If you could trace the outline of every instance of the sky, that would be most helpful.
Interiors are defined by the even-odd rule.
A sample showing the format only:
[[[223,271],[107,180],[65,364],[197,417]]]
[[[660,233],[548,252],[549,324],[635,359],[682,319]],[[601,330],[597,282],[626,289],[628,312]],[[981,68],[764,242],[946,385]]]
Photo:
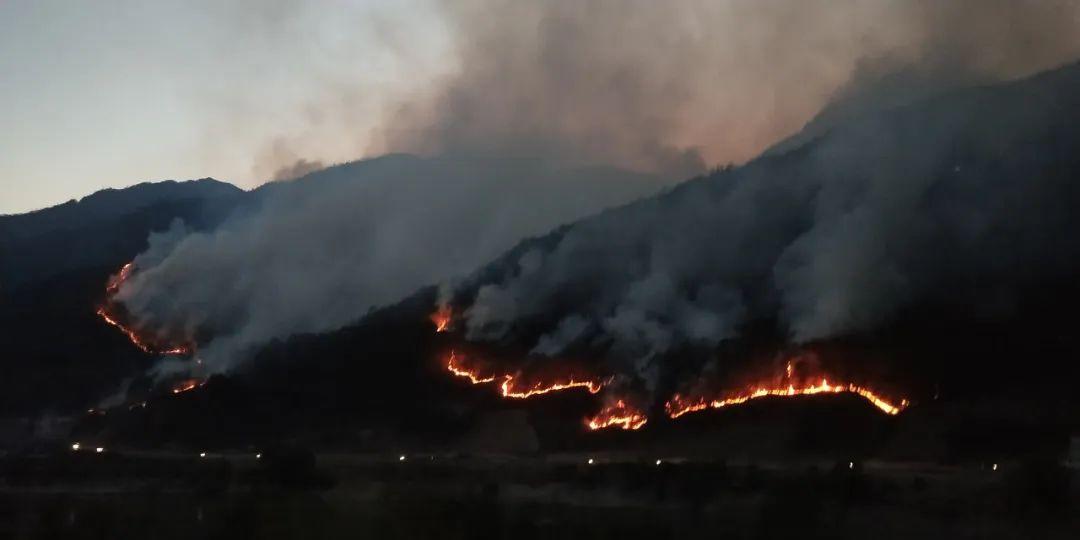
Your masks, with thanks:
[[[1073,0],[913,0],[898,2],[875,0],[611,0],[533,2],[516,0],[107,0],[83,3],[61,0],[0,0],[0,213],[19,213],[81,197],[105,187],[122,187],[145,181],[214,177],[248,189],[273,179],[290,179],[314,168],[394,151],[425,154],[548,155],[595,164],[609,164],[677,179],[712,165],[743,162],[800,128],[827,104],[889,74],[917,71],[921,80],[983,81],[1021,76],[1080,58],[1080,3]]]
[[[248,188],[269,179],[293,154],[329,162],[346,161],[368,154],[368,136],[388,99],[432,78],[448,65],[445,29],[431,5],[413,0],[328,1],[315,10],[293,1],[131,1],[73,2],[62,0],[0,0],[0,144],[0,213],[18,213],[80,197],[104,187],[121,187],[149,180],[216,177]],[[323,114],[321,103],[348,102],[348,107],[334,107],[334,114]]]

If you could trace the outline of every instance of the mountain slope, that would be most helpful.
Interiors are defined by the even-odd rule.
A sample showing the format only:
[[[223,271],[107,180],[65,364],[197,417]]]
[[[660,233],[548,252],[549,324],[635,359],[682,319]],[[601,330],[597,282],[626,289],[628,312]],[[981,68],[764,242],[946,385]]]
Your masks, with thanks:
[[[466,330],[470,338],[512,342],[540,348],[585,346],[618,362],[630,357],[632,374],[646,378],[664,352],[681,345],[714,344],[740,335],[740,326],[762,319],[774,321],[778,335],[803,342],[875,331],[929,305],[968,320],[1011,320],[1037,314],[1029,304],[1069,290],[1070,277],[1080,266],[1080,243],[1068,232],[1080,225],[1072,210],[1079,205],[1080,149],[1080,66],[1073,65],[1015,83],[969,89],[858,118],[787,154],[763,157],[743,167],[687,182],[665,194],[575,224],[501,259],[455,296],[458,303],[468,308]],[[567,337],[568,323],[578,332]]]
[[[124,189],[105,189],[78,200],[25,214],[0,216],[0,294],[9,293],[21,285],[49,279],[57,275],[86,267],[114,266],[118,258],[129,257],[132,251],[145,242],[147,232],[176,217],[183,217],[193,223],[218,221],[243,192],[232,185],[211,179],[184,182],[144,183]]]
[[[103,286],[109,276],[146,246],[148,233],[165,229],[177,218],[202,229],[216,226],[239,201],[244,192],[228,184],[209,179],[195,181],[148,183],[118,190],[104,190],[73,202],[22,215],[0,216],[0,329],[0,367],[6,380],[13,381],[0,396],[0,417],[46,411],[61,413],[87,407],[108,394],[119,390],[123,380],[145,370],[150,359],[132,346],[123,335],[101,321],[95,312],[103,297]]]
[[[144,373],[159,362],[131,347],[124,336],[95,316],[109,275],[148,250],[148,233],[159,232],[158,239],[178,231],[196,238],[210,238],[219,228],[234,236],[241,230],[248,235],[225,252],[237,258],[236,279],[249,281],[255,274],[245,256],[253,247],[268,247],[257,259],[281,257],[290,268],[302,268],[306,273],[326,269],[354,272],[339,260],[344,253],[371,251],[360,233],[397,232],[395,237],[380,236],[382,249],[394,257],[405,251],[403,242],[439,248],[455,244],[438,240],[464,227],[485,232],[466,236],[485,259],[517,241],[524,231],[538,231],[656,190],[657,178],[604,167],[567,169],[540,162],[521,160],[473,160],[390,155],[330,167],[293,181],[269,183],[247,192],[213,180],[143,184],[122,190],[105,190],[78,201],[23,215],[0,217],[0,323],[5,328],[0,345],[7,352],[0,367],[26,384],[0,397],[0,410],[10,413],[47,409],[69,411],[95,404],[106,395],[123,389],[125,380],[135,379],[135,389],[150,382]],[[208,300],[228,299],[244,288],[224,279],[231,274],[211,265],[194,265],[189,283],[199,289],[215,283],[224,291]],[[395,276],[466,267],[469,250],[459,248],[440,259],[430,255],[424,267],[418,264]],[[357,295],[342,294],[339,282],[327,282],[343,323],[363,316],[366,310],[347,303]],[[489,204],[486,214],[469,205],[468,194],[510,202],[506,205]],[[314,245],[325,246],[329,259],[319,267],[307,255]],[[273,225],[275,216],[297,217],[296,209],[310,210],[298,220]],[[299,227],[315,223],[327,227],[306,235]],[[358,232],[346,226],[363,221],[369,227]],[[292,249],[272,243],[285,239],[295,240]],[[282,289],[282,281],[270,281],[270,292]],[[372,291],[388,289],[384,283],[366,285]],[[410,257],[424,256],[426,251],[416,247]],[[180,305],[177,297],[168,297],[167,305]],[[313,244],[312,236],[333,240]],[[458,201],[457,207],[446,204],[448,197]],[[383,219],[368,217],[378,211]]]
[[[454,332],[436,335],[426,317],[434,309],[435,293],[429,289],[336,332],[296,337],[264,347],[247,369],[235,374],[256,396],[251,405],[262,414],[278,411],[302,425],[304,418],[354,418],[360,424],[428,434],[434,426],[457,425],[500,403],[490,392],[455,384],[439,362],[448,347],[472,346],[500,355],[539,364],[549,361],[537,348],[563,338],[563,350],[552,355],[583,359],[612,372],[643,379],[652,385],[652,413],[660,416],[663,398],[706,375],[720,379],[793,347],[817,350],[824,359],[902,389],[923,410],[952,407],[945,429],[963,430],[973,422],[1037,424],[1040,429],[1062,429],[1062,414],[1076,405],[1070,391],[1080,347],[1070,338],[1074,307],[1080,297],[1073,275],[1080,269],[1080,240],[1070,233],[1080,227],[1074,209],[1080,206],[1080,66],[1074,65],[1010,84],[961,90],[845,123],[798,149],[689,181],[654,197],[610,210],[525,241],[479,271],[457,289],[451,302],[458,317]],[[700,314],[727,315],[731,297],[705,291],[709,285],[738,291],[739,314],[726,327]],[[579,405],[566,424],[576,427],[587,404],[557,396],[527,407],[547,411],[568,399]],[[669,337],[639,362],[632,345],[656,346],[656,335]],[[575,316],[586,321],[577,335],[559,334]]]
[[[573,167],[542,160],[439,157],[392,155],[331,167],[292,182],[271,184],[249,194],[255,201],[238,210],[220,229],[207,233],[173,230],[135,260],[136,272],[119,289],[116,298],[138,323],[181,341],[200,340],[200,356],[206,365],[223,371],[242,362],[249,349],[295,333],[328,331],[356,320],[372,309],[395,302],[421,286],[467,273],[526,237],[637,197],[651,195],[662,186],[660,178],[607,167]]]

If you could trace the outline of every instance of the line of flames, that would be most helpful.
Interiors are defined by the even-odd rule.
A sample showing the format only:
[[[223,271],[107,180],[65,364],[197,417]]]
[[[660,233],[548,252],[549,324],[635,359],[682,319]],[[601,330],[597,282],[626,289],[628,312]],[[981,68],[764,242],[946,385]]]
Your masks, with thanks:
[[[171,391],[174,394],[179,394],[193,390],[205,384],[205,380],[199,379],[188,379],[181,381],[174,386]]]
[[[514,390],[515,381],[519,380],[519,376],[507,374],[500,375],[492,374],[483,374],[478,370],[470,369],[460,364],[458,355],[452,350],[446,364],[447,370],[457,377],[468,379],[471,384],[486,384],[502,379],[499,389],[500,395],[505,398],[516,399],[524,399],[553,392],[577,388],[582,388],[593,394],[598,394],[612,379],[578,379],[571,375],[568,379],[564,379],[553,382],[536,382],[526,390]],[[616,427],[626,430],[637,430],[646,424],[648,418],[637,409],[629,405],[623,400],[619,400],[603,409],[594,416],[584,419],[585,425],[591,430],[595,430]]]
[[[478,370],[472,370],[459,364],[456,352],[451,352],[447,362],[447,369],[456,376],[469,379],[472,384],[483,384],[493,382],[501,378],[502,382],[499,386],[500,395],[505,398],[518,399],[524,399],[553,392],[577,388],[582,388],[593,394],[599,393],[610,380],[580,379],[572,375],[568,378],[547,383],[538,381],[526,389],[516,389],[515,384],[522,378],[518,374],[488,375],[481,375]]]
[[[125,326],[108,313],[106,307],[99,307],[97,313],[106,323],[118,329],[125,334],[131,343],[144,352],[150,354],[177,355],[185,355],[191,352],[190,348],[183,346],[178,346],[168,349],[162,350],[158,350],[143,341],[135,331]]]
[[[129,278],[131,273],[134,269],[134,262],[127,262],[115,276],[110,277],[109,281],[107,282],[106,289],[107,294],[111,295],[118,292],[120,285]]]
[[[716,409],[742,404],[752,400],[767,397],[787,397],[826,394],[852,393],[863,398],[887,415],[897,415],[909,405],[909,401],[905,399],[894,402],[865,387],[853,384],[830,384],[827,378],[822,378],[820,382],[802,386],[789,385],[777,387],[758,386],[750,390],[716,399],[699,398],[688,398],[676,393],[664,406],[670,418],[675,419],[687,414],[711,408]]]
[[[127,327],[108,311],[107,306],[99,306],[96,313],[108,324],[118,329],[139,349],[148,354],[177,355],[186,355],[192,352],[191,346],[181,345],[159,350],[142,339],[134,329]],[[118,273],[110,278],[106,285],[107,302],[118,292],[120,287],[130,276],[134,269],[133,262],[129,262],[122,267]]]
[[[783,381],[755,385],[741,391],[727,394],[717,398],[689,397],[677,393],[665,403],[665,410],[672,420],[687,414],[712,408],[716,409],[743,404],[752,400],[767,397],[789,397],[828,394],[850,393],[861,397],[885,414],[897,415],[909,406],[910,402],[906,399],[893,401],[866,387],[850,383],[830,383],[826,377],[822,377],[819,382],[805,382],[797,385],[790,382],[794,375],[794,362],[787,362]],[[537,382],[530,388],[520,391],[513,389],[518,374],[481,374],[479,370],[472,370],[459,364],[456,353],[451,351],[446,367],[453,375],[467,379],[473,384],[483,384],[495,382],[501,378],[500,393],[505,398],[523,399],[552,392],[575,388],[584,388],[594,395],[612,380],[578,380],[573,377],[551,383]],[[646,415],[623,399],[619,399],[593,416],[585,419],[587,429],[594,430],[616,427],[626,430],[637,430],[644,426],[648,420]],[[443,305],[429,317],[439,333],[448,330],[452,320],[451,307]]]

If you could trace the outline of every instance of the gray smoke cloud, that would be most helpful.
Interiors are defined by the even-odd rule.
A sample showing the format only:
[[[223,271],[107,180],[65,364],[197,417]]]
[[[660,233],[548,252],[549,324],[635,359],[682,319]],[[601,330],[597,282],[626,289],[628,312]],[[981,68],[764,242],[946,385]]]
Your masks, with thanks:
[[[437,3],[449,30],[455,64],[435,80],[387,105],[368,152],[403,151],[432,156],[428,161],[397,158],[328,169],[291,188],[269,192],[260,205],[209,234],[174,230],[140,257],[139,272],[119,294],[138,322],[169,335],[214,336],[201,353],[222,367],[260,343],[294,334],[334,329],[425,285],[469,272],[524,237],[636,197],[716,163],[745,161],[815,119],[805,138],[786,142],[794,148],[847,119],[963,85],[1018,76],[1063,62],[1078,53],[1077,3],[988,1],[935,2],[819,1],[552,2],[534,3],[495,0]],[[921,191],[916,186],[890,191],[908,164],[867,162],[868,156],[890,159],[883,146],[818,149],[820,171],[782,175],[750,168],[710,189],[687,185],[660,203],[637,204],[610,218],[580,223],[552,250],[523,257],[515,279],[482,287],[469,313],[468,332],[472,339],[497,339],[523,318],[556,311],[567,290],[596,294],[533,345],[537,354],[554,354],[573,344],[601,340],[640,373],[651,369],[650,360],[678,343],[714,344],[736,333],[739,323],[770,305],[783,313],[798,340],[862,326],[888,312],[906,278],[901,261],[892,273],[868,256],[876,249],[888,261],[894,249],[877,244],[879,229],[905,244],[903,211],[918,212]],[[347,120],[372,109],[350,80],[327,80],[331,98],[310,103],[304,141],[275,134],[255,168],[263,178],[292,176],[327,158],[314,151],[320,140],[358,140]],[[596,166],[604,163],[654,174],[647,177]],[[835,176],[845,160],[863,176]],[[854,224],[864,236],[833,234]],[[407,57],[408,35],[392,40]],[[228,121],[246,125],[242,107]]]
[[[278,181],[293,180],[322,169],[326,166],[320,161],[311,161],[301,158],[289,165],[278,169],[274,174],[272,181]]]
[[[1080,166],[1073,157],[1080,133],[1069,120],[1080,113],[1080,66],[1074,65],[1043,77],[1006,86],[962,91],[895,110],[864,114],[787,153],[774,155],[679,186],[667,194],[585,220],[520,257],[502,279],[465,286],[467,338],[479,341],[523,340],[539,326],[549,328],[536,341],[532,353],[554,357],[583,344],[607,358],[617,372],[633,374],[654,385],[658,359],[678,345],[714,346],[738,333],[743,322],[758,319],[775,320],[798,343],[877,328],[908,307],[932,301],[978,316],[1000,316],[1020,303],[1024,289],[1043,279],[1061,279],[1080,267],[1080,242],[1069,232],[1079,224],[1071,208],[1078,204],[1073,179]]]
[[[503,0],[407,0],[391,3],[326,7],[296,0],[246,1],[191,9],[209,10],[212,50],[240,50],[241,70],[217,85],[205,80],[189,98],[207,118],[201,153],[243,183],[265,181],[300,159],[331,164],[395,151],[431,155],[447,152],[505,156],[545,154],[686,178],[707,164],[742,163],[798,130],[829,102],[859,103],[851,91],[892,79],[896,101],[951,85],[1022,76],[1063,63],[1077,54],[1077,6],[1074,0],[983,0],[882,2],[878,0],[729,0],[530,2]],[[873,104],[885,100],[881,87],[862,94]]]
[[[817,123],[825,125],[875,107],[904,102],[951,87],[1020,76],[1056,66],[1080,54],[1080,38],[1074,36],[1080,8],[1074,1],[1019,2],[1007,0],[881,2],[872,0],[650,1],[523,2],[492,0],[442,3],[460,63],[456,70],[392,112],[382,129],[386,147],[394,151],[497,155],[557,155],[564,159],[594,160],[686,178],[712,163],[742,162],[796,131],[822,111]]]
[[[659,182],[656,177],[607,168],[561,168],[535,162],[421,158],[397,155],[328,168],[295,182],[274,184],[252,194],[259,204],[243,210],[213,232],[191,232],[180,222],[149,238],[149,249],[134,260],[137,270],[116,295],[141,327],[157,330],[163,338],[199,338],[200,356],[209,370],[222,370],[243,359],[255,345],[299,333],[328,331],[358,319],[372,308],[392,303],[423,286],[462,275],[502,252],[524,237],[542,233],[559,224],[655,191]]]

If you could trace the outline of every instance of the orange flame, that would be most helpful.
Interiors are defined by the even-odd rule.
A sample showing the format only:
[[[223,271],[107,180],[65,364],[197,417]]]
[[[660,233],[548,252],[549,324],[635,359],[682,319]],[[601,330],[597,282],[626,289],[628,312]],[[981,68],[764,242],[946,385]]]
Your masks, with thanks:
[[[523,378],[520,373],[499,375],[495,374],[484,374],[478,369],[471,369],[462,365],[456,352],[451,352],[447,364],[447,369],[456,376],[469,379],[472,384],[481,384],[493,382],[501,378],[502,382],[499,387],[501,397],[516,399],[524,399],[553,392],[575,388],[583,388],[593,394],[598,393],[609,380],[602,380],[576,377],[572,374],[566,378],[553,381],[536,381],[531,384],[521,382]]]
[[[122,283],[127,280],[134,269],[134,262],[127,262],[116,275],[110,277],[106,287],[106,291],[109,296],[117,293]]]
[[[599,392],[607,381],[585,380],[577,380],[571,375],[569,379],[551,382],[538,381],[522,389],[514,387],[520,379],[514,376],[507,375],[500,387],[500,391],[503,397],[518,399],[523,399],[552,392],[575,388],[585,388],[590,393],[595,394]]]
[[[711,408],[716,409],[742,404],[763,397],[788,397],[809,395],[851,393],[861,397],[886,414],[897,415],[909,406],[909,400],[892,401],[867,387],[849,383],[830,383],[826,377],[810,381],[796,375],[794,361],[788,361],[781,379],[750,386],[740,391],[721,395],[717,397],[674,395],[664,405],[669,418],[676,419],[686,414]],[[445,367],[454,375],[467,379],[473,384],[491,383],[501,379],[500,393],[503,398],[525,399],[534,396],[574,388],[583,388],[593,394],[599,393],[613,379],[581,378],[572,376],[552,381],[536,381],[530,384],[522,383],[522,373],[500,374],[493,371],[465,366],[455,352],[451,351]],[[626,430],[638,430],[647,423],[647,416],[624,400],[619,400],[605,407],[595,415],[584,420],[587,429],[594,430],[616,427]],[[430,317],[439,332],[444,331],[450,322],[450,308],[441,308]]]
[[[510,374],[499,374],[478,368],[471,368],[463,365],[460,356],[451,351],[445,367],[455,376],[468,379],[472,384],[484,384],[502,380],[498,390],[502,397],[510,399],[523,399],[558,391],[576,388],[582,388],[593,394],[598,394],[612,379],[584,378],[572,375],[552,381],[536,381],[530,384],[522,382],[523,377],[520,373]],[[619,427],[625,430],[637,430],[646,424],[647,416],[620,400],[614,404],[603,409],[593,417],[584,419],[586,426],[593,431],[610,427]]]
[[[489,376],[484,376],[478,375],[478,371],[474,371],[458,365],[457,357],[456,353],[452,351],[447,362],[447,368],[454,376],[469,378],[472,384],[480,384],[492,382],[496,380],[497,376],[493,375]]]
[[[108,324],[118,329],[138,348],[148,354],[181,355],[192,353],[191,347],[184,345],[175,346],[164,349],[159,349],[138,335],[135,330],[124,325],[108,310],[107,304],[99,307],[96,313]],[[129,262],[123,266],[117,274],[109,278],[106,287],[107,296],[111,298],[118,292],[120,287],[131,275],[134,269],[133,263]]]
[[[880,394],[866,387],[850,383],[831,383],[824,376],[819,380],[799,382],[792,381],[793,375],[792,363],[788,362],[784,379],[777,382],[758,384],[742,390],[715,398],[693,397],[676,394],[664,405],[669,416],[674,419],[686,414],[710,408],[716,409],[745,403],[754,399],[765,397],[786,397],[823,394],[853,393],[863,398],[888,415],[897,415],[909,405],[909,401],[902,398],[899,402],[891,401]]]
[[[585,420],[585,425],[591,430],[598,430],[613,427],[618,427],[624,430],[637,430],[644,426],[647,422],[647,417],[637,409],[629,405],[623,400],[618,400],[613,404],[603,408],[601,411],[594,416]]]
[[[442,305],[429,317],[436,328],[436,332],[444,332],[448,330],[452,319],[452,313],[451,308],[447,305]]]
[[[205,382],[204,380],[196,379],[187,379],[181,381],[174,386],[171,391],[174,394],[178,394],[186,392],[202,386]]]

